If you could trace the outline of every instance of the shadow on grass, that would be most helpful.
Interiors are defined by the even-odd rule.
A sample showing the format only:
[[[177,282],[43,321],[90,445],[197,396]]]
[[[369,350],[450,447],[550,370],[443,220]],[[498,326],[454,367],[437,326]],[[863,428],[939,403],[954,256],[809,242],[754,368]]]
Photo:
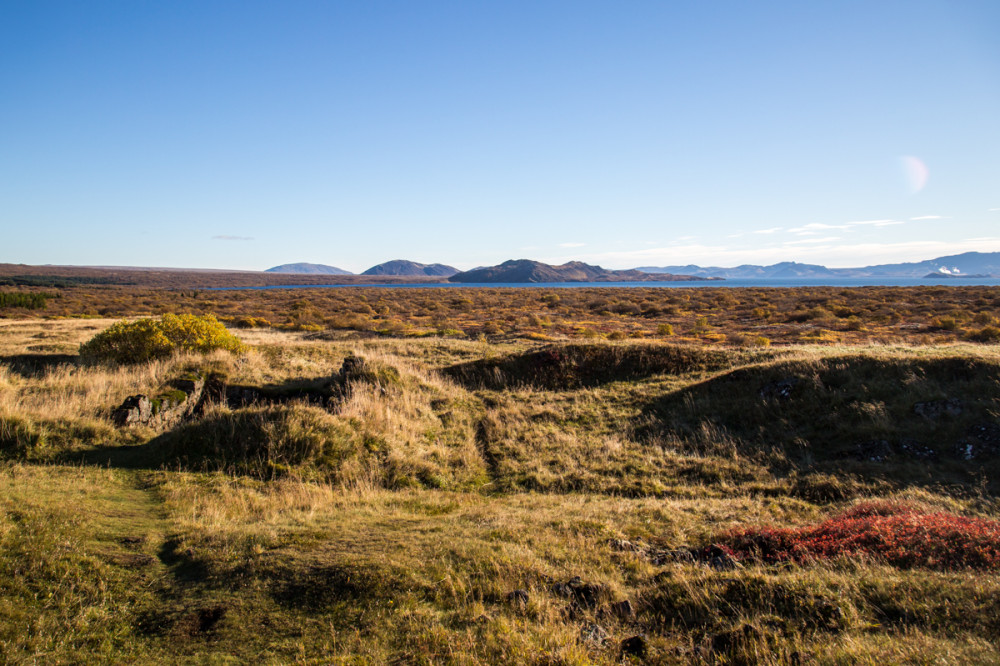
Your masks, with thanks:
[[[25,378],[37,378],[42,376],[51,369],[59,366],[68,364],[75,365],[79,363],[79,356],[74,354],[40,354],[21,354],[0,356],[0,364],[7,365],[11,371]]]
[[[755,459],[769,466],[776,475],[809,472],[887,482],[895,486],[957,486],[1000,494],[1000,421],[996,418],[1000,402],[1000,366],[990,362],[966,359],[882,359],[865,356],[849,356],[740,368],[664,396],[644,406],[637,430],[639,439],[696,454]]]

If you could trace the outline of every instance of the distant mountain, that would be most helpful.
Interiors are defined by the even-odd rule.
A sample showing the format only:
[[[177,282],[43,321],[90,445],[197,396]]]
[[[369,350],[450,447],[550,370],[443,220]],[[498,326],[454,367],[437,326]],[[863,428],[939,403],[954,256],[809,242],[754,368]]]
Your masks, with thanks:
[[[354,275],[351,272],[332,266],[308,263],[293,263],[276,266],[268,269],[264,272],[274,273],[295,274],[311,274],[315,275],[319,274],[332,275]]]
[[[784,262],[768,266],[752,265],[742,265],[730,268],[716,267],[703,267],[695,265],[654,267],[642,267],[635,270],[652,274],[667,273],[682,273],[703,277],[719,277],[733,279],[805,278],[846,277],[898,277],[913,278],[945,276],[966,277],[1000,276],[1000,252],[985,253],[968,252],[962,254],[945,256],[919,262],[875,265],[856,268],[829,268],[819,265]]]
[[[449,278],[449,282],[478,283],[535,283],[558,282],[606,282],[629,281],[680,281],[709,279],[682,275],[672,275],[664,273],[651,274],[635,270],[611,270],[579,262],[571,262],[557,266],[550,265],[530,260],[510,260],[496,266],[476,269],[456,274]]]
[[[425,276],[448,277],[460,273],[458,269],[442,264],[424,264],[406,260],[393,260],[371,267],[360,275],[379,276]]]

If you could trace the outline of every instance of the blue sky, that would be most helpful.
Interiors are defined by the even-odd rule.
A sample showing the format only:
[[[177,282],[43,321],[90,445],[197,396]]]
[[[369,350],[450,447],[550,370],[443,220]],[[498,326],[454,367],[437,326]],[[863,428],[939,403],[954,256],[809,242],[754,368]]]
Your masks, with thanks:
[[[1000,3],[995,1],[818,2],[542,2],[383,2],[117,2],[0,2],[0,262],[261,269],[295,260],[325,263],[356,271],[395,257],[467,267],[523,257],[552,262],[579,259],[615,268],[676,264],[729,265],[790,260],[841,266],[924,259],[967,250],[1000,251]]]

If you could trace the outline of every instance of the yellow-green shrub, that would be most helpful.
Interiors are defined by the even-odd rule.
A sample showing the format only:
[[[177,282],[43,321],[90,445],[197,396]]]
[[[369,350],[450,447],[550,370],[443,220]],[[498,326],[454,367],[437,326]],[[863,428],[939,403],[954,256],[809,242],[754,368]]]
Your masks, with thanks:
[[[168,356],[176,350],[183,350],[205,353],[222,348],[238,354],[245,349],[243,343],[212,315],[201,316],[165,314],[159,320],[147,318],[131,321],[123,320],[116,323],[81,346],[80,353],[84,358],[121,363],[138,363]]]

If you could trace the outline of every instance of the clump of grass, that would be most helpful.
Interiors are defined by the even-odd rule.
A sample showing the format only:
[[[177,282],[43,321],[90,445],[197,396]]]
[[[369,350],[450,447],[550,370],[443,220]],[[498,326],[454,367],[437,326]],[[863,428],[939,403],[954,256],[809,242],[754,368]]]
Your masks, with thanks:
[[[201,316],[165,314],[159,319],[144,318],[133,321],[121,320],[80,346],[80,353],[84,358],[126,364],[134,364],[167,357],[178,350],[205,353],[221,349],[238,354],[246,349],[243,343],[212,315]]]
[[[737,558],[773,563],[844,557],[873,557],[900,568],[922,567],[947,570],[1000,568],[1000,521],[965,517],[946,512],[928,513],[911,504],[881,501],[862,503],[819,524],[794,528],[756,527],[736,529],[722,539]]]

